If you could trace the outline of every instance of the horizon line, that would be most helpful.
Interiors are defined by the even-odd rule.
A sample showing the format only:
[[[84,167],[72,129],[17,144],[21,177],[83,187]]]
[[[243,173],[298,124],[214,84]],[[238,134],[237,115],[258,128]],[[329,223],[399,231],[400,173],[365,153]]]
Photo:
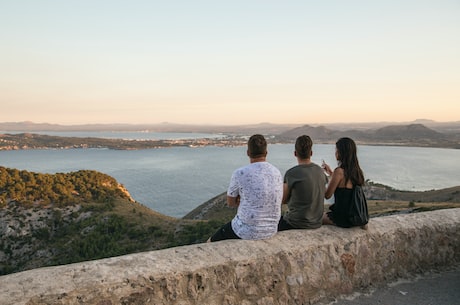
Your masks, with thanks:
[[[138,126],[144,126],[149,125],[153,126],[160,125],[170,125],[193,126],[226,126],[231,127],[242,126],[265,125],[283,126],[304,125],[333,125],[340,124],[344,125],[357,124],[371,124],[394,123],[406,124],[409,123],[437,123],[441,124],[446,123],[460,123],[460,120],[454,121],[438,121],[430,119],[415,119],[411,121],[393,121],[387,120],[359,122],[335,122],[323,123],[319,122],[309,123],[279,123],[263,122],[251,123],[229,124],[205,123],[182,123],[172,122],[142,123],[115,123],[117,122],[109,123],[68,123],[70,124],[62,123],[38,122],[26,120],[27,121],[8,121],[0,122],[0,124],[23,124],[46,125],[50,125],[67,127],[78,126],[88,126],[95,125],[106,126],[115,125]]]

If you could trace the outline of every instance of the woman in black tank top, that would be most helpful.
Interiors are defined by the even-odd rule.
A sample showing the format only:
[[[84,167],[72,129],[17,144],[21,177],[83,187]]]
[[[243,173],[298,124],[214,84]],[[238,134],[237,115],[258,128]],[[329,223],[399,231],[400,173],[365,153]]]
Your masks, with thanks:
[[[342,227],[350,227],[352,226],[348,220],[346,214],[351,202],[353,187],[357,185],[362,186],[364,183],[364,177],[362,169],[360,167],[357,156],[357,150],[355,142],[349,138],[345,137],[339,139],[336,143],[336,150],[335,155],[339,165],[333,171],[324,161],[322,166],[326,173],[331,176],[324,198],[328,199],[334,195],[334,204],[330,206],[330,211],[324,214],[323,219],[323,224],[336,225]]]

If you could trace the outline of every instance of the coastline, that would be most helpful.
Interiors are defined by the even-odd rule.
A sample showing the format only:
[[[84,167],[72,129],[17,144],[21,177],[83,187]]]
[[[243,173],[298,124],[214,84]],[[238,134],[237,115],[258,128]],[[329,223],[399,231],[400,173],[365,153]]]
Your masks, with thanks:
[[[103,149],[126,150],[156,149],[160,148],[181,147],[197,148],[209,146],[228,147],[244,146],[247,142],[247,135],[228,135],[221,138],[174,139],[170,140],[148,140],[126,139],[111,139],[91,137],[82,138],[78,137],[69,137],[53,136],[29,133],[21,133],[19,134],[0,134],[0,150],[31,150],[35,149],[39,150],[54,149]],[[423,147],[455,149],[460,149],[460,143],[441,141],[435,141],[431,139],[399,140],[392,139],[384,140],[358,140],[355,141],[358,145],[381,146]],[[269,144],[288,144],[292,142],[291,140],[271,135],[268,139]],[[315,144],[334,144],[335,140],[316,139]]]

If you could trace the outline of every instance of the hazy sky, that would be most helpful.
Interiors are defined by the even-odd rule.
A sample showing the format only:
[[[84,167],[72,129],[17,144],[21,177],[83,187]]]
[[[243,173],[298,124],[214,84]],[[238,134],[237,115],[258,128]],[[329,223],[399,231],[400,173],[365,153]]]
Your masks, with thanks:
[[[305,124],[312,123],[392,121],[408,121],[423,118],[445,121],[460,121],[460,0],[312,1],[304,0],[294,1],[248,0],[218,1],[90,0],[0,0],[0,122],[27,121],[67,124],[100,123],[153,123],[236,124],[265,122]]]

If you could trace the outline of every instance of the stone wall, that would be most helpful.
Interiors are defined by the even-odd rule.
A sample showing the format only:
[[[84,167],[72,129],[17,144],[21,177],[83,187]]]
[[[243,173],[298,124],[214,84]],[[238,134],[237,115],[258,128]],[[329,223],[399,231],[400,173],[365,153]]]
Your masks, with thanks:
[[[348,229],[326,226],[316,230],[298,230],[281,232],[271,239],[262,241],[241,241],[233,240],[214,243],[193,245],[62,266],[42,268],[0,277],[0,304],[95,304],[99,305],[132,304],[171,304],[175,305],[202,304],[256,304],[260,305],[279,304],[309,304],[319,301],[324,301],[361,288],[376,287],[389,281],[439,269],[456,266],[460,263],[460,208],[421,213],[373,218],[367,231],[356,228]]]

